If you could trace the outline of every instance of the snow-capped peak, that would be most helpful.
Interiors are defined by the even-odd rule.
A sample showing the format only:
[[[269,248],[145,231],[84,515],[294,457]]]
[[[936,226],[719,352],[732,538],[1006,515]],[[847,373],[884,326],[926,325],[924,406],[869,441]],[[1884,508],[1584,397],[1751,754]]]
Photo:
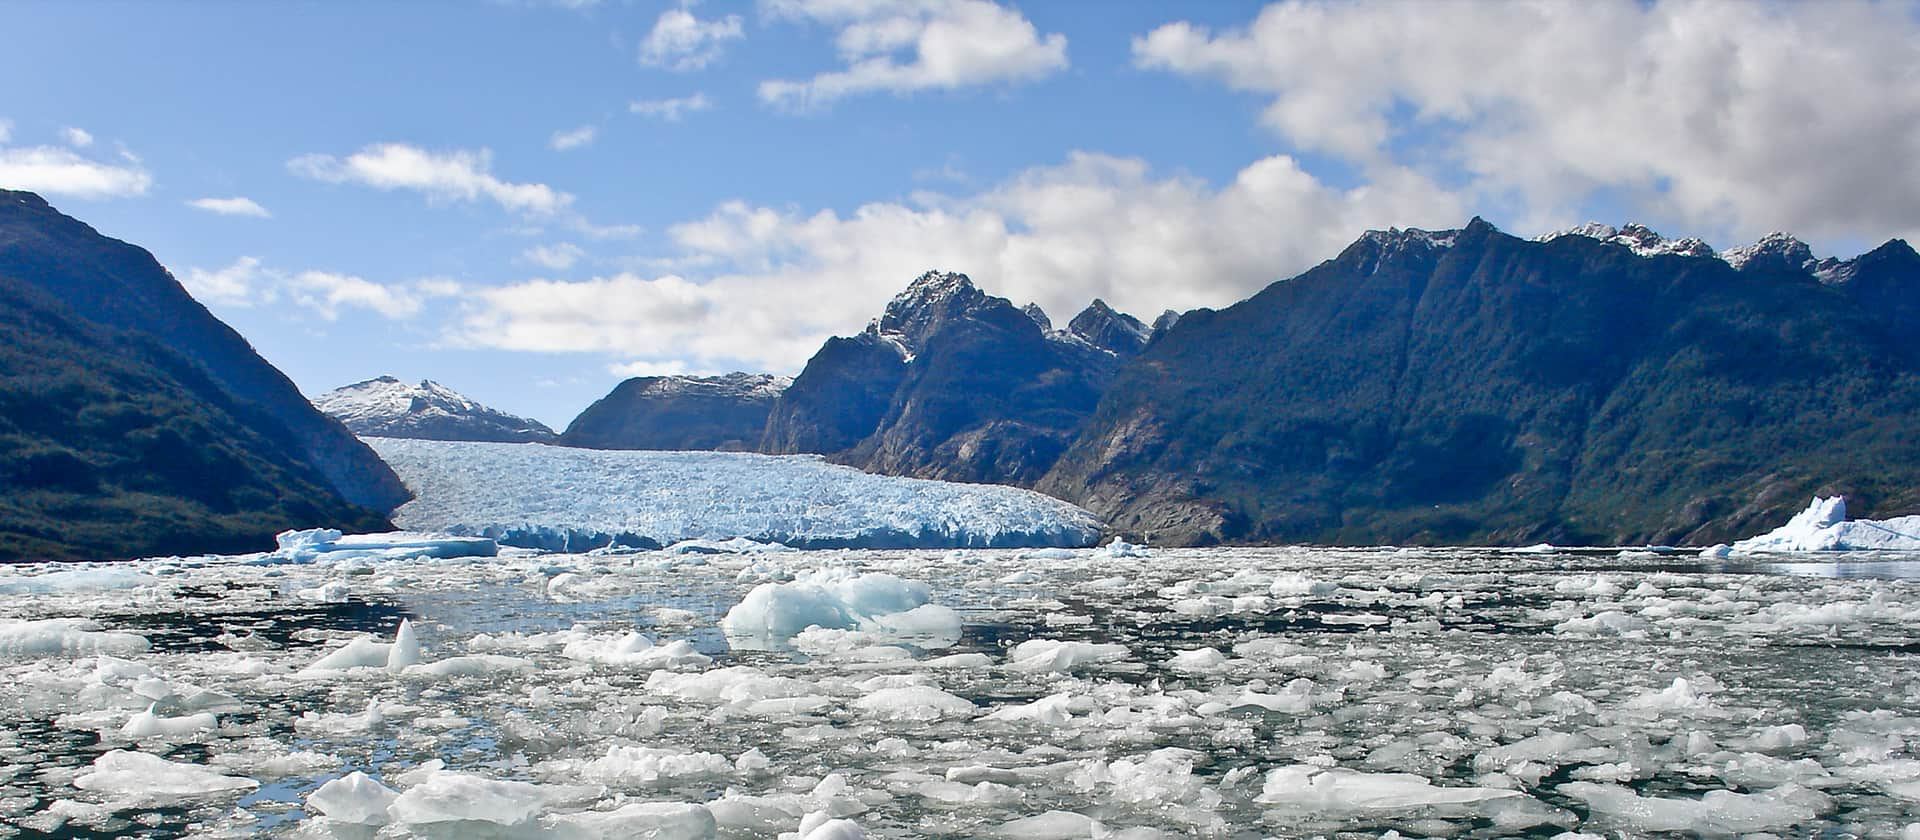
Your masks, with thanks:
[[[1716,256],[1713,249],[1702,240],[1691,237],[1676,239],[1668,238],[1642,224],[1630,222],[1619,229],[1596,221],[1583,224],[1535,237],[1533,241],[1546,242],[1566,236],[1581,236],[1627,247],[1639,256],[1653,256],[1669,254],[1698,257]]]
[[[553,431],[539,422],[498,412],[430,379],[412,385],[390,376],[382,376],[330,391],[314,399],[315,406],[342,421],[351,431],[361,435],[427,438],[431,439],[512,441],[552,439]]]
[[[920,343],[934,324],[956,317],[987,299],[965,274],[935,270],[926,272],[917,278],[902,292],[889,302],[882,316],[868,328],[877,335],[898,342],[909,355],[918,351]]]
[[[1777,260],[1789,268],[1804,268],[1815,262],[1809,246],[1792,235],[1782,232],[1772,232],[1753,244],[1727,250],[1720,253],[1722,259],[1736,269],[1742,269],[1756,260]]]
[[[1409,244],[1416,244],[1438,249],[1453,247],[1460,230],[1429,231],[1415,228],[1389,228],[1385,230],[1369,230],[1362,234],[1361,240],[1387,246],[1401,246]]]

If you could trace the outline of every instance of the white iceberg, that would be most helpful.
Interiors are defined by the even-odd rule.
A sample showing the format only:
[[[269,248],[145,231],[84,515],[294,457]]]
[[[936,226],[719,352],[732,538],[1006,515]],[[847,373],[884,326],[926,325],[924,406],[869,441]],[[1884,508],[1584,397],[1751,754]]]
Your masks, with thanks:
[[[856,574],[847,569],[831,568],[805,573],[790,583],[764,583],[749,592],[721,621],[721,628],[734,647],[751,649],[782,645],[809,628],[861,631],[888,639],[904,641],[926,649],[949,647],[958,640],[962,621],[957,611],[931,603],[931,591],[926,584],[882,573]]]
[[[1816,497],[1808,508],[1796,515],[1785,525],[1767,534],[1735,542],[1731,550],[1741,553],[1852,550],[1887,550],[1920,551],[1920,516],[1899,517],[1885,520],[1848,520],[1844,497]]]
[[[494,540],[483,537],[401,531],[382,533],[346,535],[336,529],[307,529],[282,532],[276,536],[277,550],[260,556],[254,562],[258,564],[304,564],[322,560],[394,560],[420,558],[492,557],[498,554],[498,545]]]
[[[255,789],[260,785],[254,779],[226,775],[206,766],[173,762],[150,754],[115,749],[102,755],[93,762],[91,770],[76,777],[73,782],[75,788],[104,794],[154,800],[185,799]]]
[[[601,451],[531,444],[504,444],[373,438],[366,441],[393,467],[416,497],[394,513],[401,527],[494,538],[504,545],[579,552],[612,544],[657,547],[695,540],[735,549],[734,538],[806,548],[908,548],[1089,546],[1100,536],[1094,515],[1065,502],[1019,488],[879,476],[828,463],[820,457],[708,452]]]

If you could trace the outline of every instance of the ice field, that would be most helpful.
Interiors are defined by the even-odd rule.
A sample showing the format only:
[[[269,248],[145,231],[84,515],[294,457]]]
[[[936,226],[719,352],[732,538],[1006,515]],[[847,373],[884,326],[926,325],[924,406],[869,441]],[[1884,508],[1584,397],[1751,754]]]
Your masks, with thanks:
[[[771,456],[747,453],[589,450],[546,445],[455,442],[371,437],[363,439],[388,462],[417,497],[397,510],[394,521],[404,528],[497,538],[503,545],[577,551],[610,545],[658,547],[682,541],[745,538],[807,548],[910,548],[1091,546],[1100,534],[1099,521],[1084,509],[1031,491],[998,485],[968,484],[875,475],[828,463],[816,455]]]
[[[984,837],[1030,838],[1267,837],[1911,836],[1920,814],[1920,585],[1912,556],[1889,553],[1712,558],[1650,551],[1238,549],[532,553],[405,559],[398,540],[349,552],[299,553],[277,556],[0,570],[0,836],[721,838]]]

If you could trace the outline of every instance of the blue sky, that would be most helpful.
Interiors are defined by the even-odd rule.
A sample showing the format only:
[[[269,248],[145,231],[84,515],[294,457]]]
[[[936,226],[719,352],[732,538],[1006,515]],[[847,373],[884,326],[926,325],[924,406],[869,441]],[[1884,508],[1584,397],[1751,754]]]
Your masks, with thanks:
[[[1783,228],[1841,256],[1918,227],[1920,101],[1898,68],[1917,66],[1912,4],[1773,6],[1750,3],[993,3],[986,0],[772,0],[598,3],[13,3],[3,11],[11,48],[0,54],[0,186],[31,188],[106,233],[145,246],[309,393],[380,374],[437,379],[484,402],[560,426],[628,373],[796,370],[825,336],[856,331],[923,268],[964,270],[992,293],[1041,302],[1060,321],[1095,295],[1149,318],[1161,309],[1224,305],[1325,258],[1370,226],[1454,227],[1476,212],[1521,235],[1591,218],[1640,221],[1727,248]]]

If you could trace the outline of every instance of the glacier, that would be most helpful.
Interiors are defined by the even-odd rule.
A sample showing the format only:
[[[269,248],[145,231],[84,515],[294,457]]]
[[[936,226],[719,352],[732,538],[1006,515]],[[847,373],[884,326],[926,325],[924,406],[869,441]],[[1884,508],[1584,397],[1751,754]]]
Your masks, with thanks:
[[[416,498],[395,511],[394,522],[404,529],[490,538],[510,547],[579,551],[610,546],[655,548],[691,540],[722,541],[740,538],[801,548],[975,548],[1091,546],[1100,536],[1100,522],[1085,510],[1034,492],[1002,486],[963,484],[873,475],[807,455],[774,456],[742,453],[587,450],[541,445],[369,438],[365,440],[393,467]]]

